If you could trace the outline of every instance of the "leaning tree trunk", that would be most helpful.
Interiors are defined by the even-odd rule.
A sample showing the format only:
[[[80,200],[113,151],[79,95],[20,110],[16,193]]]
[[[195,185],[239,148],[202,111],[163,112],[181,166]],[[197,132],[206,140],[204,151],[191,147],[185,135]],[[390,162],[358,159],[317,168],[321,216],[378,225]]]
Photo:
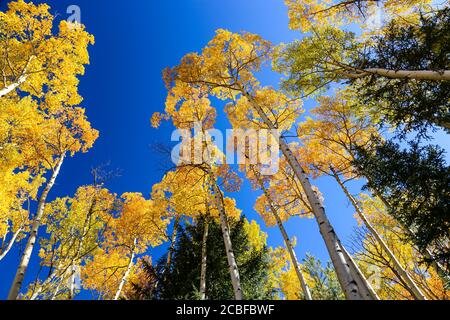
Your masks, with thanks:
[[[422,250],[414,244],[414,248],[427,259],[429,260],[431,265],[436,272],[441,276],[447,276],[449,273],[441,264],[434,259],[431,251],[427,248]],[[387,200],[378,190],[371,188],[370,190],[373,195],[380,199],[385,206],[389,213],[391,206]],[[412,239],[414,239],[414,232],[407,226],[402,222],[391,215],[390,216],[398,222],[402,230]],[[366,177],[369,182],[370,185],[370,180]]]
[[[450,81],[450,71],[448,70],[441,71],[419,70],[393,70],[378,68],[372,68],[370,69],[365,69],[363,73],[364,76],[371,75],[376,75],[392,79],[413,79],[418,80],[441,81]]]
[[[125,273],[122,278],[118,288],[115,295],[114,300],[119,300],[123,290],[123,288],[128,279],[132,267],[134,262],[135,252],[135,248],[137,243],[137,239],[134,239],[134,241],[133,246],[131,250],[131,254],[127,268]]]
[[[357,202],[354,198],[349,192],[347,188],[341,180],[334,168],[330,168],[333,175],[336,180],[341,188],[344,192],[352,204],[360,218],[361,218],[367,228],[372,234],[393,263],[393,266],[396,271],[406,283],[411,294],[418,300],[427,300],[425,296],[408,273],[402,266],[394,254],[382,238],[369,221],[359,206]]]
[[[214,177],[211,172],[210,174],[211,181],[220,218],[220,224],[222,231],[224,242],[228,263],[230,275],[234,292],[235,300],[241,300],[243,299],[239,272],[234,253],[230,236],[230,233],[225,210],[224,206],[223,197],[222,193]]]
[[[19,86],[25,82],[28,76],[27,73],[28,68],[30,64],[34,57],[32,54],[28,60],[21,74],[17,80],[9,85],[0,90],[0,98],[8,94],[19,87]]]
[[[288,251],[297,276],[300,283],[305,300],[313,300],[311,295],[310,290],[304,278],[293,247],[289,237],[285,229],[282,221],[274,205],[274,203],[269,192],[262,181],[258,173],[253,169],[256,177],[260,186],[267,198],[269,206],[279,228],[284,240],[286,247]]]
[[[310,182],[305,172],[285,141],[281,139],[280,144],[281,150],[302,186],[317,222],[321,234],[323,238],[332,262],[338,279],[346,298],[350,300],[373,300],[378,298],[373,295],[373,290],[370,285],[358,269],[355,268],[344,252],[343,247],[326,214],[323,206],[317,195],[314,191]],[[277,129],[267,116],[263,110],[247,92],[243,91],[245,96],[259,115],[269,129],[273,130]],[[354,277],[355,274],[359,274],[360,281]]]
[[[65,157],[63,153],[58,161],[56,166],[53,170],[52,176],[43,191],[39,199],[36,215],[34,219],[29,237],[23,253],[21,259],[21,260],[14,279],[8,296],[8,300],[16,300],[19,294],[24,278],[26,271],[28,267],[33,250],[37,239],[38,231],[44,211],[47,197],[54,184],[59,173]]]
[[[20,233],[23,231],[23,227],[21,227],[15,232],[10,240],[6,246],[0,252],[0,261],[5,258],[6,255],[8,254],[15,242]]]
[[[207,242],[209,230],[209,220],[207,216],[204,221],[204,227],[202,240],[201,255],[201,265],[200,286],[200,292],[201,300],[205,300],[206,298],[206,284],[207,252]]]
[[[58,283],[58,284],[54,291],[52,295],[51,300],[56,300],[57,296],[58,296],[61,283]]]

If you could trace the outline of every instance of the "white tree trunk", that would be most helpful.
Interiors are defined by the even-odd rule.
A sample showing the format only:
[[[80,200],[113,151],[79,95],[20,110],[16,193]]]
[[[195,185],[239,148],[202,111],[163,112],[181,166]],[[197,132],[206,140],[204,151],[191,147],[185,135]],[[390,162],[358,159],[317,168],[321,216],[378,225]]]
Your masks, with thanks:
[[[207,243],[209,228],[209,221],[207,217],[206,217],[204,222],[204,226],[202,242],[201,255],[201,265],[200,286],[200,290],[201,300],[205,300],[206,298],[206,285],[207,253]]]
[[[304,278],[293,247],[291,242],[279,216],[277,213],[275,208],[271,205],[270,205],[272,212],[273,212],[277,222],[277,224],[283,237],[286,247],[287,248],[293,265],[302,288],[303,294],[305,300],[312,300],[311,292]]]
[[[34,219],[29,237],[23,253],[21,259],[19,266],[12,284],[10,291],[8,295],[8,300],[16,300],[19,294],[30,259],[37,239],[38,231],[44,211],[47,197],[54,184],[59,173],[65,157],[63,153],[58,161],[56,166],[53,170],[52,176],[43,191],[39,199],[36,215]]]
[[[221,191],[217,184],[215,178],[210,174],[216,202],[218,209],[220,217],[220,223],[222,231],[229,269],[231,279],[234,292],[235,300],[242,300],[242,291],[240,281],[240,277],[239,272],[234,253],[230,236],[229,228],[226,216],[226,214],[223,202],[223,196]]]
[[[171,237],[171,243],[168,252],[166,264],[166,268],[164,269],[170,269],[171,264],[172,260],[172,257],[175,246],[177,235],[179,222],[180,220],[180,216],[178,215],[175,217],[173,231]]]
[[[337,173],[332,167],[331,169],[334,177],[352,204],[360,218],[361,218],[367,228],[375,238],[382,248],[386,253],[393,264],[393,267],[406,283],[408,286],[410,291],[417,300],[427,300],[425,296],[408,273],[402,266],[394,254],[376,230],[369,221],[359,206],[357,202],[354,198],[349,192]]]
[[[9,252],[14,244],[16,240],[19,235],[23,230],[22,226],[21,228],[20,228],[16,231],[6,246],[1,252],[0,255],[0,261],[5,258],[5,257]]]
[[[311,295],[310,290],[304,278],[300,267],[293,247],[289,237],[285,229],[282,221],[275,207],[272,199],[269,192],[260,178],[259,174],[258,174],[254,168],[254,173],[258,180],[260,186],[266,196],[270,208],[276,220],[278,226],[283,237],[286,247],[287,248],[298,279],[302,288],[302,292],[305,300],[313,300]]]
[[[393,70],[378,68],[371,68],[363,70],[369,73],[365,75],[373,74],[388,78],[395,79],[411,79],[422,80],[443,81],[450,81],[450,71],[446,70],[441,72],[437,71],[419,70]]]
[[[2,89],[0,89],[0,98],[6,95],[11,92],[17,88],[26,81],[27,77],[28,77],[27,72],[29,65],[33,59],[34,57],[35,56],[30,56],[22,72],[22,73],[16,81],[7,86]]]
[[[56,299],[58,295],[61,283],[62,282],[59,282],[56,287],[52,295],[51,300],[56,300]]]
[[[323,238],[341,286],[346,298],[350,300],[372,300],[376,298],[372,296],[372,291],[369,284],[366,280],[360,286],[354,276],[360,270],[355,270],[343,251],[343,247],[339,239],[327,217],[325,210],[318,196],[314,191],[310,182],[305,172],[290,149],[287,143],[281,139],[280,146],[282,152],[300,182],[309,202]],[[269,129],[276,129],[273,124],[261,108],[248,93],[244,92],[244,94],[262,119]],[[365,280],[362,274],[360,278]]]
[[[424,249],[426,250],[420,250],[414,244],[414,248],[427,259],[431,261],[431,265],[439,275],[444,276],[448,274],[448,272],[441,264],[434,260],[432,252],[427,248]],[[375,196],[379,198],[388,210],[390,210],[391,206],[384,196],[377,190],[371,189],[371,193]],[[400,221],[396,219],[393,217],[399,224],[402,230],[412,238],[414,238],[414,233],[409,227],[405,225]]]
[[[114,300],[119,300],[120,297],[124,286],[127,281],[128,278],[131,271],[131,269],[134,263],[135,252],[135,248],[137,243],[137,239],[134,239],[133,248],[132,246],[131,254],[128,266],[126,271],[122,278],[118,288],[115,295]]]
[[[6,95],[11,92],[17,88],[26,81],[27,76],[26,75],[22,75],[24,76],[19,77],[19,79],[15,82],[7,86],[0,90],[0,98]]]
[[[70,277],[69,282],[70,280],[69,291],[69,300],[73,300],[75,295],[75,289],[76,273],[75,262],[73,261],[70,272]]]

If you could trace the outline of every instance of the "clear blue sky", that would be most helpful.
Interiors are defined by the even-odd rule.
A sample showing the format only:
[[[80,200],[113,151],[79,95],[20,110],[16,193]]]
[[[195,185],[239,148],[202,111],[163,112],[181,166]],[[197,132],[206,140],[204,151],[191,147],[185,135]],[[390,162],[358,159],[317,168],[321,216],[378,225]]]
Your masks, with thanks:
[[[201,49],[214,35],[216,29],[223,28],[236,32],[243,31],[257,33],[276,44],[291,41],[301,35],[288,29],[287,10],[282,0],[164,0],[131,0],[127,1],[109,0],[48,0],[35,2],[47,2],[52,8],[52,12],[67,18],[66,9],[69,5],[76,4],[81,8],[82,22],[96,38],[96,44],[90,48],[91,65],[86,68],[86,75],[81,78],[80,90],[89,119],[95,128],[100,131],[100,137],[93,148],[86,154],[79,154],[64,163],[61,174],[50,196],[51,200],[58,196],[72,196],[79,186],[91,183],[90,168],[102,163],[111,162],[111,168],[120,168],[124,174],[108,183],[109,189],[119,194],[126,192],[141,192],[148,196],[153,184],[162,178],[161,157],[155,156],[149,145],[156,142],[169,143],[172,129],[168,124],[158,130],[152,129],[149,120],[153,112],[163,110],[166,91],[160,73],[165,67],[176,65],[184,54]],[[315,182],[325,196],[325,204],[331,221],[345,245],[348,241],[355,223],[353,212],[344,196],[331,179],[322,179]],[[298,237],[297,253],[301,259],[308,251],[323,260],[329,259],[314,220],[294,218],[286,224],[289,235]],[[0,299],[5,298],[19,261],[17,248],[0,265]],[[256,195],[245,182],[241,193],[231,195],[237,199],[238,206],[249,219],[261,221],[253,209]],[[26,275],[26,284],[35,279],[38,269],[37,248],[35,248],[31,266]],[[269,236],[269,245],[278,246],[284,244],[277,228],[265,229]],[[279,76],[265,73],[263,84],[276,86],[279,81]],[[218,127],[222,129],[230,128],[223,115],[219,118]],[[156,257],[164,251],[165,247],[152,249],[150,253]],[[0,0],[0,9],[4,10],[8,1]],[[438,142],[445,143],[443,136]],[[311,101],[305,106],[312,107]]]

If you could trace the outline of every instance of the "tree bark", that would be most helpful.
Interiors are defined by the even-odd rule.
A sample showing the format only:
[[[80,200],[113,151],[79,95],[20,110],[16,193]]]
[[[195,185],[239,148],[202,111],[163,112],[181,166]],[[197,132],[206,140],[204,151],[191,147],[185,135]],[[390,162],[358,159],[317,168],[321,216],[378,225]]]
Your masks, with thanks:
[[[445,268],[434,259],[431,251],[427,248],[421,250],[414,244],[414,248],[422,255],[427,259],[431,261],[431,265],[439,275],[443,276],[447,276],[449,273]],[[385,197],[377,190],[371,188],[370,190],[373,195],[379,198],[388,210],[392,207]],[[402,230],[412,239],[414,239],[414,232],[410,228],[394,217],[390,216],[398,222]],[[370,185],[369,178],[368,180]]]
[[[178,230],[177,230],[179,225],[180,217],[178,214],[175,218],[174,223],[173,231],[171,237],[171,243],[168,252],[166,263],[166,269],[170,269],[171,264],[172,256],[175,246],[177,235]]]
[[[230,275],[234,292],[235,300],[241,300],[243,299],[239,272],[234,253],[230,236],[229,228],[223,201],[223,196],[221,191],[215,179],[210,172],[210,177],[220,218],[220,223],[222,231],[224,242],[228,263]]]
[[[37,212],[32,225],[31,232],[29,237],[23,254],[9,293],[8,296],[8,300],[16,300],[19,294],[30,260],[37,238],[39,228],[41,224],[41,221],[44,211],[47,197],[54,184],[59,173],[62,165],[65,158],[65,154],[62,154],[59,159],[56,166],[53,170],[52,176],[44,189],[41,195],[38,203]]]
[[[350,201],[355,209],[359,217],[360,217],[367,228],[372,234],[393,263],[393,266],[397,272],[406,283],[410,290],[409,290],[417,300],[427,300],[425,296],[421,291],[412,278],[402,266],[396,257],[382,238],[369,221],[363,212],[354,198],[349,192],[337,173],[332,167],[331,170],[335,179]]]
[[[21,227],[16,231],[6,246],[1,252],[0,255],[0,261],[5,258],[6,255],[8,254],[15,242],[20,233],[22,232],[23,228]]]
[[[70,277],[69,282],[70,280],[69,293],[69,300],[73,300],[75,295],[75,287],[76,275],[75,262],[73,261],[70,272]]]
[[[275,207],[272,199],[269,192],[262,181],[258,173],[253,168],[254,173],[258,180],[260,186],[267,198],[269,206],[279,228],[284,240],[286,247],[288,251],[297,276],[299,281],[302,288],[303,297],[307,300],[313,300],[311,295],[310,290],[304,278],[300,267],[293,247],[289,237],[285,229],[282,221]]]
[[[300,182],[309,202],[332,262],[337,275],[338,280],[347,299],[352,300],[371,300],[375,299],[372,294],[373,290],[370,288],[370,284],[365,280],[363,274],[359,277],[365,281],[359,285],[353,274],[359,273],[348,260],[344,252],[343,247],[326,214],[323,206],[317,195],[314,191],[310,182],[305,172],[285,141],[281,139],[280,144],[281,151],[286,158]],[[277,129],[267,116],[261,107],[257,104],[249,93],[243,91],[243,93],[269,129],[275,130]]]
[[[128,266],[126,271],[122,278],[118,288],[115,295],[114,300],[119,300],[120,297],[124,286],[128,278],[131,271],[132,266],[133,266],[135,254],[135,248],[137,243],[137,239],[134,239],[133,248],[132,246],[131,254]]]
[[[27,72],[29,65],[33,59],[34,57],[35,56],[30,56],[22,72],[22,73],[16,81],[7,86],[2,89],[0,89],[0,98],[6,95],[11,92],[17,88],[26,81],[27,77],[28,77]]]
[[[56,299],[58,295],[61,283],[62,282],[59,282],[54,291],[52,295],[51,300],[56,300]]]
[[[207,252],[207,241],[209,229],[209,221],[208,217],[205,217],[204,223],[204,227],[202,240],[201,257],[201,265],[200,286],[200,292],[201,300],[205,300],[206,298],[206,284]]]
[[[420,80],[443,81],[450,81],[450,71],[446,70],[442,71],[443,72],[438,71],[420,70],[393,70],[378,68],[372,68],[368,69],[365,69],[365,76],[373,74],[384,77],[392,79],[411,79]]]

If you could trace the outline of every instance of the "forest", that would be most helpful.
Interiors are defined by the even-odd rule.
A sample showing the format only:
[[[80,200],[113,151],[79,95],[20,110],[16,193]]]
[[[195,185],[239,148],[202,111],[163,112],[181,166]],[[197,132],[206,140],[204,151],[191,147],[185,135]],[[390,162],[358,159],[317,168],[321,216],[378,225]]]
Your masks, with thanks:
[[[450,134],[450,7],[448,1],[410,0],[284,0],[289,23],[283,27],[296,33],[296,40],[286,43],[274,43],[255,33],[218,29],[200,51],[187,52],[161,72],[165,88],[165,104],[148,109],[147,126],[156,132],[167,126],[185,134],[179,151],[171,151],[170,135],[151,149],[164,159],[165,168],[157,183],[148,185],[148,192],[119,192],[108,186],[120,174],[106,165],[92,163],[91,184],[77,185],[75,194],[54,193],[62,176],[78,173],[65,171],[65,164],[95,150],[102,133],[88,118],[89,110],[107,106],[84,106],[80,90],[96,35],[80,22],[68,20],[52,9],[52,2],[13,0],[0,13],[0,284],[6,291],[5,300],[450,300],[450,170],[446,148],[435,139]],[[304,235],[285,225],[298,219],[314,220],[314,232],[320,236],[327,259],[320,259],[315,251],[299,255]],[[356,224],[350,240],[337,232],[335,215],[330,220],[330,213],[347,214],[337,205],[323,203],[336,192],[346,199]],[[235,133],[222,147],[211,134],[223,120]],[[238,152],[239,164],[226,162],[227,148]],[[250,202],[259,220],[241,208],[243,199]],[[276,73],[277,85],[265,82],[264,72]],[[237,197],[246,183],[252,187],[251,196]],[[329,194],[315,184],[320,180],[335,188]],[[267,172],[268,159],[276,157],[277,171]],[[283,245],[273,245],[273,236],[281,237]],[[125,75],[111,73],[120,82]]]

